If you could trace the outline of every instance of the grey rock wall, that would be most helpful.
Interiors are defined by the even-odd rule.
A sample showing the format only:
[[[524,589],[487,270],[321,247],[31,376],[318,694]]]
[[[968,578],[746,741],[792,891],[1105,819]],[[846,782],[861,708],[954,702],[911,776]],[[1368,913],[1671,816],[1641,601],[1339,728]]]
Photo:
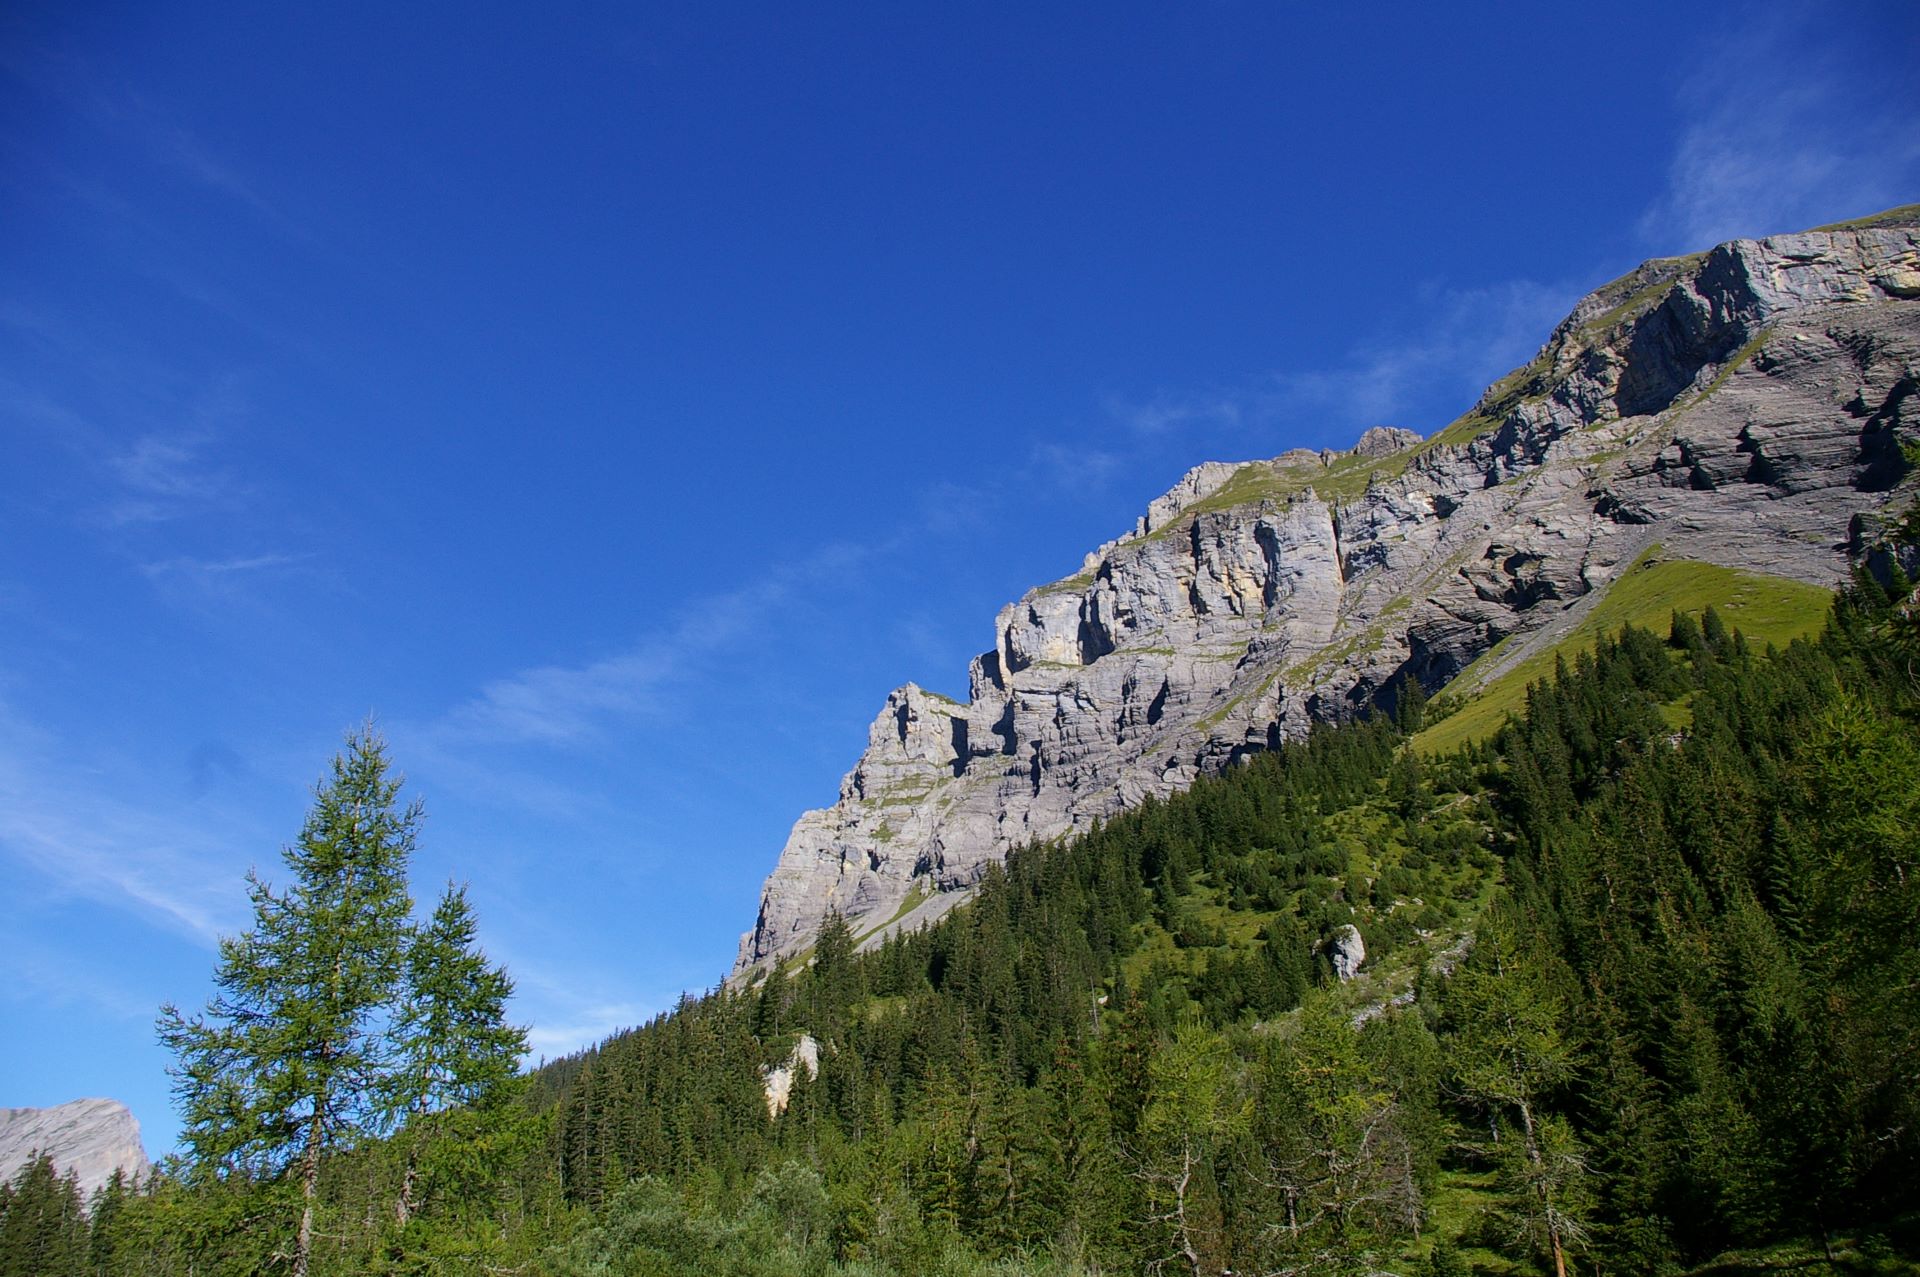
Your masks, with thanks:
[[[0,1108],[0,1178],[11,1180],[36,1153],[47,1153],[61,1176],[71,1172],[77,1176],[83,1197],[88,1200],[119,1169],[131,1180],[145,1177],[150,1166],[141,1141],[138,1122],[126,1106],[111,1099],[82,1099],[48,1108]]]
[[[757,919],[741,941],[735,981],[806,950],[828,910],[847,916],[864,944],[939,916],[1013,847],[1069,832],[1253,752],[1394,699],[1410,678],[1432,693],[1508,635],[1504,666],[1557,639],[1644,550],[1832,586],[1907,477],[1900,447],[1920,434],[1920,232],[1906,225],[1735,241],[1694,257],[1653,261],[1582,300],[1532,361],[1488,390],[1465,417],[1427,440],[1409,430],[1370,429],[1351,452],[1294,451],[1268,461],[1197,466],[1125,535],[1090,554],[1080,575],[1032,590],[995,618],[992,649],[973,660],[965,705],[909,685],[891,694],[834,805],[801,816],[763,889]]]

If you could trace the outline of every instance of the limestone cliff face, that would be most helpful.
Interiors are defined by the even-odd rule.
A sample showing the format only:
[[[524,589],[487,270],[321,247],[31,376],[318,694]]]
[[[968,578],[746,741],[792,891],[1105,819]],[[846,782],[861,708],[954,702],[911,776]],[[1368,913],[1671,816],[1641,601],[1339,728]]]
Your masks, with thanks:
[[[992,649],[973,660],[966,705],[908,685],[891,694],[834,806],[801,816],[764,888],[755,927],[742,938],[735,980],[806,949],[829,909],[845,915],[866,942],[937,917],[1013,847],[1062,834],[1328,721],[1392,702],[1409,678],[1433,692],[1504,637],[1503,666],[1556,639],[1653,543],[1662,553],[1833,586],[1846,575],[1849,548],[1908,474],[1899,446],[1920,436],[1920,207],[1873,226],[1732,242],[1695,257],[1654,261],[1583,299],[1532,361],[1487,391],[1469,414],[1428,440],[1405,430],[1371,429],[1351,452],[1291,452],[1265,462],[1200,465],[1150,508],[1132,531],[1088,555],[1080,575],[1033,590],[998,614]]]
[[[138,1122],[124,1104],[108,1099],[81,1099],[49,1108],[0,1108],[0,1178],[11,1179],[37,1152],[49,1155],[61,1176],[71,1172],[77,1177],[83,1198],[89,1200],[95,1191],[106,1184],[116,1169],[124,1172],[130,1182],[145,1177],[150,1167],[141,1140]]]

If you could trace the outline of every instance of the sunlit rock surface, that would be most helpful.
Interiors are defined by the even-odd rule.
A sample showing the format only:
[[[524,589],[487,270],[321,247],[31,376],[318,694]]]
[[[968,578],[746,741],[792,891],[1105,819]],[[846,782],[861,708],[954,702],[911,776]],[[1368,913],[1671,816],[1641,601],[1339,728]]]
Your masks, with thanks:
[[[1469,414],[1429,439],[1405,430],[1369,429],[1352,452],[1294,451],[1268,461],[1196,466],[1125,535],[1089,554],[1079,574],[1029,592],[995,618],[992,649],[972,661],[965,704],[908,684],[891,695],[833,806],[801,816],[764,887],[755,926],[743,936],[734,980],[806,951],[829,910],[845,915],[864,944],[944,913],[1010,848],[1061,835],[1308,730],[1394,700],[1410,678],[1431,693],[1504,638],[1507,665],[1563,634],[1643,550],[1831,586],[1845,578],[1850,537],[1875,524],[1909,470],[1900,450],[1920,430],[1920,233],[1907,224],[1735,241],[1694,257],[1653,261],[1582,300],[1531,362],[1488,390]]]
[[[127,1106],[111,1099],[81,1099],[48,1108],[0,1108],[0,1177],[11,1180],[35,1153],[47,1153],[60,1175],[75,1173],[84,1199],[88,1199],[120,1169],[131,1180],[144,1177],[150,1168],[137,1121]]]

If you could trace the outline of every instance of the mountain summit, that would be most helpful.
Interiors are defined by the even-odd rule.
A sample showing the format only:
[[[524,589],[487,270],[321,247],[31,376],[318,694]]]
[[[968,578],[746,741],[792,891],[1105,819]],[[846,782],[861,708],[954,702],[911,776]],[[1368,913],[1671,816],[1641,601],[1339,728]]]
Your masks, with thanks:
[[[1058,837],[1328,721],[1395,704],[1411,684],[1461,700],[1566,638],[1639,563],[1689,564],[1757,591],[1840,584],[1913,467],[1903,449],[1920,433],[1920,205],[1857,222],[1760,240],[1736,240],[1695,256],[1651,261],[1581,300],[1532,360],[1488,389],[1466,415],[1431,437],[1377,427],[1347,451],[1293,451],[1269,460],[1196,466],[1123,536],[1088,554],[1080,574],[1032,590],[997,615],[992,649],[972,661],[966,705],[909,684],[891,693],[834,805],[801,815],[763,889],[756,924],[741,939],[736,982],[805,951],[830,911],[844,915],[865,944],[940,916],[1016,845]]]

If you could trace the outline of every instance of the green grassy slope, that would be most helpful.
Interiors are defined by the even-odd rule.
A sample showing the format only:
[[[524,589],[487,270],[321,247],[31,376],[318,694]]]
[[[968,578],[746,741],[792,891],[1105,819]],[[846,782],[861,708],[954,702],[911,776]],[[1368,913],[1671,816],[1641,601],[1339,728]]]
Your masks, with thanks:
[[[1556,656],[1571,660],[1580,652],[1592,649],[1599,637],[1630,624],[1665,634],[1673,611],[1698,613],[1711,606],[1756,646],[1781,645],[1819,630],[1832,598],[1830,591],[1789,579],[1741,571],[1696,561],[1659,559],[1657,546],[1632,565],[1580,625],[1555,647],[1533,656],[1473,693],[1458,710],[1430,725],[1413,739],[1416,748],[1427,755],[1438,754],[1487,737],[1524,704],[1527,685],[1552,675]],[[1498,646],[1456,677],[1455,685],[1470,688],[1477,682],[1475,670],[1496,657]]]

